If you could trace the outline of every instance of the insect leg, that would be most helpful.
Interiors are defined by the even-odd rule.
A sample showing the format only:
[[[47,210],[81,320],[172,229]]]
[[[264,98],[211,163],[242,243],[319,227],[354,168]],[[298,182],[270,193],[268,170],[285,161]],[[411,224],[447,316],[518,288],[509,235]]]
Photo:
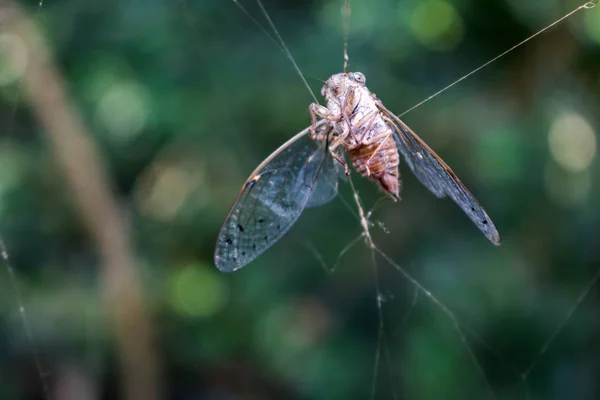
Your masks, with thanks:
[[[330,153],[334,159],[336,161],[340,163],[344,168],[344,172],[347,177],[348,175],[349,177],[350,173],[348,165],[345,160],[341,157],[334,151],[330,151]]]
[[[392,131],[391,130],[387,130],[374,136],[368,139],[363,140],[360,145],[368,145],[373,144],[380,141],[383,143],[388,137],[392,135]]]
[[[311,103],[309,106],[309,110],[311,117],[311,121],[310,134],[311,138],[316,139],[316,133],[317,117],[322,117],[320,118],[326,119],[333,122],[337,122],[339,119],[339,115],[332,114],[334,113],[326,107],[316,103]]]
[[[341,164],[344,168],[345,176],[349,176],[350,172],[349,171],[348,165],[344,159],[337,154],[336,150],[338,146],[344,144],[344,141],[349,134],[350,131],[344,130],[344,132],[335,138],[328,147],[328,149],[334,159]]]
[[[319,141],[325,141],[326,143],[326,147],[328,147],[329,139],[329,135],[332,129],[333,129],[331,125],[330,124],[326,124],[323,126],[323,130],[319,131],[320,132],[315,132],[314,136],[311,134],[310,136],[312,140]]]

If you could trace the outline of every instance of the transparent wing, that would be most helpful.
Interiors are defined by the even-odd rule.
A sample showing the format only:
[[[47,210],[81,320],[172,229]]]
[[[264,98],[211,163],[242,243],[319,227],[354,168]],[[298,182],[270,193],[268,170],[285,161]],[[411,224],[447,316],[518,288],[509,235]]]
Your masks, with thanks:
[[[321,170],[312,192],[305,207],[314,207],[322,205],[332,200],[337,196],[339,179],[344,176],[344,170],[341,164],[328,154],[324,147],[318,152],[314,154],[316,164],[322,162]]]
[[[437,154],[402,121],[388,110],[383,107],[383,111],[394,132],[394,139],[398,148],[412,171],[422,184],[438,197],[448,196],[461,208],[488,239],[496,245],[500,244],[500,236],[489,216],[475,198],[461,182],[451,169]]]
[[[219,233],[215,251],[215,264],[221,271],[230,272],[241,268],[266,250],[284,235],[297,220],[311,198],[311,206],[323,204],[333,198],[337,192],[337,186],[333,187],[320,182],[320,174],[324,166],[331,165],[326,162],[331,157],[322,146],[318,146],[307,134],[309,129],[305,129],[283,145],[257,167],[243,187]],[[331,178],[333,174],[328,166],[325,176]],[[326,125],[321,121],[316,128],[323,130]]]

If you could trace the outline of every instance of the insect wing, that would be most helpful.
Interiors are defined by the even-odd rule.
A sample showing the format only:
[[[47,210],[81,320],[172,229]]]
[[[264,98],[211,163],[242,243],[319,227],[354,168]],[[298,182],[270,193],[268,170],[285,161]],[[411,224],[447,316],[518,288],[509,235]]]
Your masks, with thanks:
[[[334,199],[338,193],[338,186],[339,178],[344,176],[344,172],[343,168],[329,153],[324,146],[314,153],[314,159],[310,162],[314,162],[317,165],[321,165],[319,173],[312,192],[308,201],[305,207],[314,207],[322,205]]]
[[[215,252],[215,263],[220,270],[226,272],[234,271],[244,266],[267,249],[286,233],[299,217],[306,205],[314,188],[318,186],[316,182],[326,156],[324,147],[319,147],[307,134],[309,129],[305,129],[283,145],[264,161],[251,175],[238,196],[218,236]],[[334,195],[323,188],[318,197],[321,204]],[[317,129],[323,129],[324,124],[319,124]]]
[[[438,155],[401,120],[387,109],[382,109],[394,132],[394,139],[398,148],[412,171],[422,184],[438,197],[448,196],[461,208],[488,239],[496,245],[500,245],[500,236],[492,221],[483,208],[474,197],[462,183],[451,169]]]

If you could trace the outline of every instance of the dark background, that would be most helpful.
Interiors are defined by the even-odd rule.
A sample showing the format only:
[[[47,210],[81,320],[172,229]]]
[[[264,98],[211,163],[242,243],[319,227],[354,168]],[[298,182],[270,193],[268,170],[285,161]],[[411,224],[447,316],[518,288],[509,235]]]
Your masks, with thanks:
[[[435,296],[447,310],[428,297],[377,255],[375,280],[371,252],[360,241],[339,259],[340,252],[361,232],[350,188],[342,184],[340,198],[325,206],[307,210],[287,236],[247,267],[230,275],[219,272],[213,264],[214,242],[228,209],[249,173],[280,144],[309,124],[308,104],[313,101],[284,54],[231,0],[44,1],[42,8],[34,2],[20,2],[50,47],[73,106],[99,150],[116,200],[125,212],[154,342],[164,399],[184,399],[596,399],[600,397],[599,285],[584,293],[600,269],[599,163],[595,157],[600,105],[600,8],[582,11],[402,117],[446,161],[483,204],[504,239],[500,247],[492,246],[452,201],[435,199],[401,163],[404,184],[401,203],[380,202],[373,214],[373,239],[379,248]],[[101,258],[75,206],[76,201],[21,82],[20,39],[0,35],[0,233],[8,249],[16,280],[2,262],[0,285],[0,399],[42,399],[44,382],[52,399],[122,399],[126,373],[110,316],[113,312],[101,294]],[[397,115],[584,3],[559,0],[363,0],[353,2],[349,41],[350,69],[365,73],[369,88]],[[340,1],[268,1],[263,3],[317,97],[323,80],[342,70],[343,30]],[[354,181],[367,210],[383,195],[374,185],[353,173]],[[268,24],[253,1],[240,2],[265,28]],[[29,338],[18,312],[24,305],[33,339]],[[41,374],[35,363],[36,350],[41,363]]]

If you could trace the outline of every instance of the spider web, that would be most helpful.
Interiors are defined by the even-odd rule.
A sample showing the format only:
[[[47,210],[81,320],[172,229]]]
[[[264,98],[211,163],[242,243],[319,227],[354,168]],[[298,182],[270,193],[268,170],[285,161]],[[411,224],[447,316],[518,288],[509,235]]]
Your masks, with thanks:
[[[477,379],[486,389],[486,397],[495,399],[503,398],[490,380],[483,363],[482,358],[492,358],[506,369],[520,388],[516,391],[524,398],[530,399],[530,376],[555,340],[559,336],[595,285],[600,277],[600,269],[596,273],[573,301],[571,306],[557,326],[550,335],[541,341],[532,358],[519,366],[505,357],[459,317],[448,305],[429,290],[375,243],[371,233],[373,228],[380,228],[386,235],[390,233],[383,223],[372,219],[375,209],[381,202],[376,202],[374,207],[367,212],[351,178],[349,182],[357,214],[352,209],[348,201],[342,197],[341,201],[349,212],[360,222],[361,232],[340,251],[333,266],[329,267],[318,248],[311,242],[305,244],[325,270],[331,273],[335,272],[343,257],[354,247],[362,242],[370,256],[376,295],[375,298],[378,322],[377,329],[377,343],[374,357],[372,383],[369,398],[375,399],[382,388],[379,387],[383,367],[387,369],[389,390],[383,398],[403,398],[398,389],[396,383],[400,376],[395,365],[391,339],[394,335],[385,317],[384,305],[391,297],[382,288],[379,268],[384,265],[398,272],[413,287],[414,292],[403,317],[393,330],[397,332],[407,325],[420,299],[424,299],[434,306],[446,319],[476,372]],[[478,72],[519,47],[580,11],[594,8],[598,2],[586,2],[540,30],[418,103],[404,112],[400,116],[407,114]],[[236,4],[279,48],[291,62],[300,77],[314,99],[314,95],[269,14],[260,0],[255,0],[274,36],[238,1],[234,0]],[[348,48],[351,8],[350,0],[346,0],[341,8],[344,21],[344,30],[343,59],[345,72],[349,63]]]
[[[427,289],[436,285],[435,280],[427,277],[414,278],[419,274],[397,262],[384,247],[389,245],[389,238],[397,235],[393,225],[376,219],[376,213],[393,206],[387,202],[376,200],[370,201],[371,207],[366,207],[353,178],[354,174],[349,180],[350,195],[339,198],[349,216],[360,224],[356,236],[338,251],[335,262],[329,264],[322,255],[323,247],[310,242],[308,246],[315,257],[334,278],[340,272],[338,267],[349,254],[358,251],[366,251],[375,287],[373,299],[377,314],[376,339],[368,398],[405,398],[398,382],[405,383],[411,378],[410,371],[398,362],[403,356],[400,336],[406,333],[406,327],[416,320],[432,318],[428,323],[438,324],[446,349],[460,349],[458,356],[465,356],[472,367],[475,387],[484,386],[487,398],[511,398],[501,391],[499,383],[491,380],[491,369],[504,368],[520,388],[518,392],[524,398],[537,398],[535,394],[530,394],[530,378],[557,338],[565,329],[600,277],[600,268],[572,299],[568,310],[559,312],[561,316],[556,328],[550,329],[551,334],[541,338],[533,338],[535,350],[533,358],[516,362],[503,356],[504,351],[500,350],[480,333],[480,329],[465,322],[472,319],[454,310],[461,309],[445,291],[446,296],[437,295],[437,289]],[[24,333],[35,352],[35,338],[27,322],[26,303],[19,291],[19,287],[2,240],[0,240],[0,248],[8,273],[22,320]],[[587,2],[522,42],[518,44],[401,114],[406,114],[445,91],[552,26],[579,11],[594,7],[598,2]],[[259,0],[258,5],[273,33],[269,32],[261,23],[257,23],[293,63],[310,92],[310,87],[293,58],[270,15]],[[344,43],[344,65],[352,60],[347,55],[349,36],[351,29],[349,22],[351,13],[350,1],[346,1],[343,7],[346,24]],[[46,377],[47,373],[36,354],[34,361],[44,388],[45,396],[49,399]],[[390,277],[389,270],[408,282],[406,293],[393,286],[399,283],[394,276]],[[398,299],[402,299],[403,311],[398,316]],[[254,15],[242,8],[256,22]],[[431,285],[420,283],[425,278]]]

